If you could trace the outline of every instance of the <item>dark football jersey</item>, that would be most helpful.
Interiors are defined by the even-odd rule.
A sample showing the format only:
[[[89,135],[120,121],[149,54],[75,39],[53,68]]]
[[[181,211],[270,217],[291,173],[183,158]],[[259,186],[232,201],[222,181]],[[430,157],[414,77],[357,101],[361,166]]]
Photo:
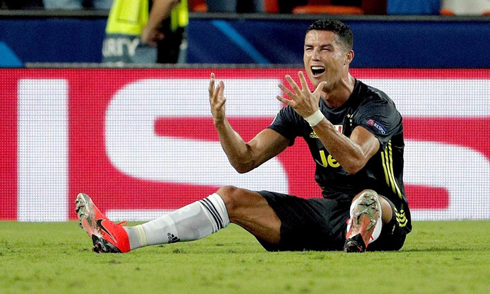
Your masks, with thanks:
[[[356,126],[361,126],[373,134],[380,141],[380,148],[361,170],[355,174],[350,174],[329,154],[316,134],[305,120],[290,106],[283,107],[269,127],[279,133],[290,141],[290,145],[293,145],[296,137],[302,137],[308,145],[316,166],[315,180],[322,189],[323,197],[350,202],[355,195],[365,189],[371,189],[391,200],[396,208],[396,216],[399,224],[411,231],[410,215],[403,182],[403,158],[404,144],[402,118],[393,101],[383,92],[356,80],[354,89],[348,100],[339,107],[333,108],[328,107],[322,99],[320,99],[320,110],[339,132],[349,137]]]

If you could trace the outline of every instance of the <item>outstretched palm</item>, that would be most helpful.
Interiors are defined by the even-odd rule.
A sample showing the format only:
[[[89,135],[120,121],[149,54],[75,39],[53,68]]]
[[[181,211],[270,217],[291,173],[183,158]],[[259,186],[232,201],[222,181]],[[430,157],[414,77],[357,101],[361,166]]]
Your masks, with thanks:
[[[323,88],[326,82],[322,82],[318,85],[313,93],[310,90],[303,72],[300,71],[298,74],[301,84],[301,89],[298,85],[289,75],[286,75],[286,79],[293,90],[289,90],[285,85],[281,84],[279,86],[283,91],[290,99],[285,98],[281,96],[277,96],[276,98],[287,105],[289,105],[300,115],[305,118],[313,114],[318,109],[319,105],[319,101],[321,94]]]
[[[225,118],[225,105],[226,99],[224,96],[224,85],[223,81],[218,82],[220,83],[215,88],[215,77],[214,73],[211,73],[209,88],[209,99],[214,123],[223,121]]]

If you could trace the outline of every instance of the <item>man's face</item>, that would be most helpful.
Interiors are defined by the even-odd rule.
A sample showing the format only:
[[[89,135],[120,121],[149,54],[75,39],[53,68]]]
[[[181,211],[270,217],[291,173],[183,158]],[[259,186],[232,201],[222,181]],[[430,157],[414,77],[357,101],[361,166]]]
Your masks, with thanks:
[[[340,42],[337,35],[333,32],[329,31],[315,30],[311,30],[305,35],[304,54],[304,61],[305,69],[310,80],[315,87],[322,81],[327,81],[326,89],[328,89],[338,82],[342,78],[342,74],[348,69],[348,65],[352,57],[351,51],[347,50]]]

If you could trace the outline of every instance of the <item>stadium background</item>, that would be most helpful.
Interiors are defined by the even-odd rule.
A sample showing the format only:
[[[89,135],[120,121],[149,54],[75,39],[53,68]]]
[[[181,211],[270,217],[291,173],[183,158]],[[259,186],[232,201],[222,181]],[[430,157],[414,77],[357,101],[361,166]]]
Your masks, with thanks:
[[[0,184],[0,220],[63,221],[75,218],[73,202],[78,192],[87,192],[110,217],[129,220],[146,220],[208,195],[221,185],[231,184],[252,189],[267,189],[295,194],[304,197],[316,197],[320,194],[312,179],[314,164],[300,140],[288,152],[248,175],[238,175],[228,165],[214,133],[207,104],[207,85],[210,71],[227,84],[228,110],[233,126],[247,139],[270,123],[280,106],[274,97],[280,93],[277,85],[287,73],[294,75],[301,67],[302,45],[305,29],[317,16],[233,16],[192,14],[188,32],[188,65],[183,66],[121,69],[99,67],[106,14],[82,12],[62,15],[41,13],[3,13],[0,22],[1,107]],[[341,18],[354,29],[356,55],[352,72],[356,77],[384,90],[393,98],[405,119],[407,146],[405,181],[415,220],[490,219],[490,59],[490,19],[478,17],[398,17],[353,16]]]

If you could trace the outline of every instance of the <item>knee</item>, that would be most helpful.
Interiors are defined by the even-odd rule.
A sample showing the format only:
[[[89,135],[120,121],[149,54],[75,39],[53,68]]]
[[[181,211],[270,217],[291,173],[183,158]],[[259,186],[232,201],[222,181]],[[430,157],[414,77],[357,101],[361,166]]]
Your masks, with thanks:
[[[379,202],[381,211],[382,219],[383,223],[388,223],[391,221],[393,213],[391,205],[388,202],[383,196],[379,195],[376,191],[369,189],[365,189],[354,197],[353,202],[354,203],[358,198],[363,197],[366,199],[375,199],[375,201]]]
[[[377,193],[376,192],[376,191],[370,189],[366,189],[362,191],[353,198],[353,202],[359,198],[362,197],[370,197],[368,198],[375,197],[373,198],[377,199],[379,198]]]
[[[241,205],[241,201],[243,198],[243,191],[245,190],[232,186],[224,186],[219,189],[216,193],[222,198],[229,214],[233,212],[233,210],[234,210]]]

